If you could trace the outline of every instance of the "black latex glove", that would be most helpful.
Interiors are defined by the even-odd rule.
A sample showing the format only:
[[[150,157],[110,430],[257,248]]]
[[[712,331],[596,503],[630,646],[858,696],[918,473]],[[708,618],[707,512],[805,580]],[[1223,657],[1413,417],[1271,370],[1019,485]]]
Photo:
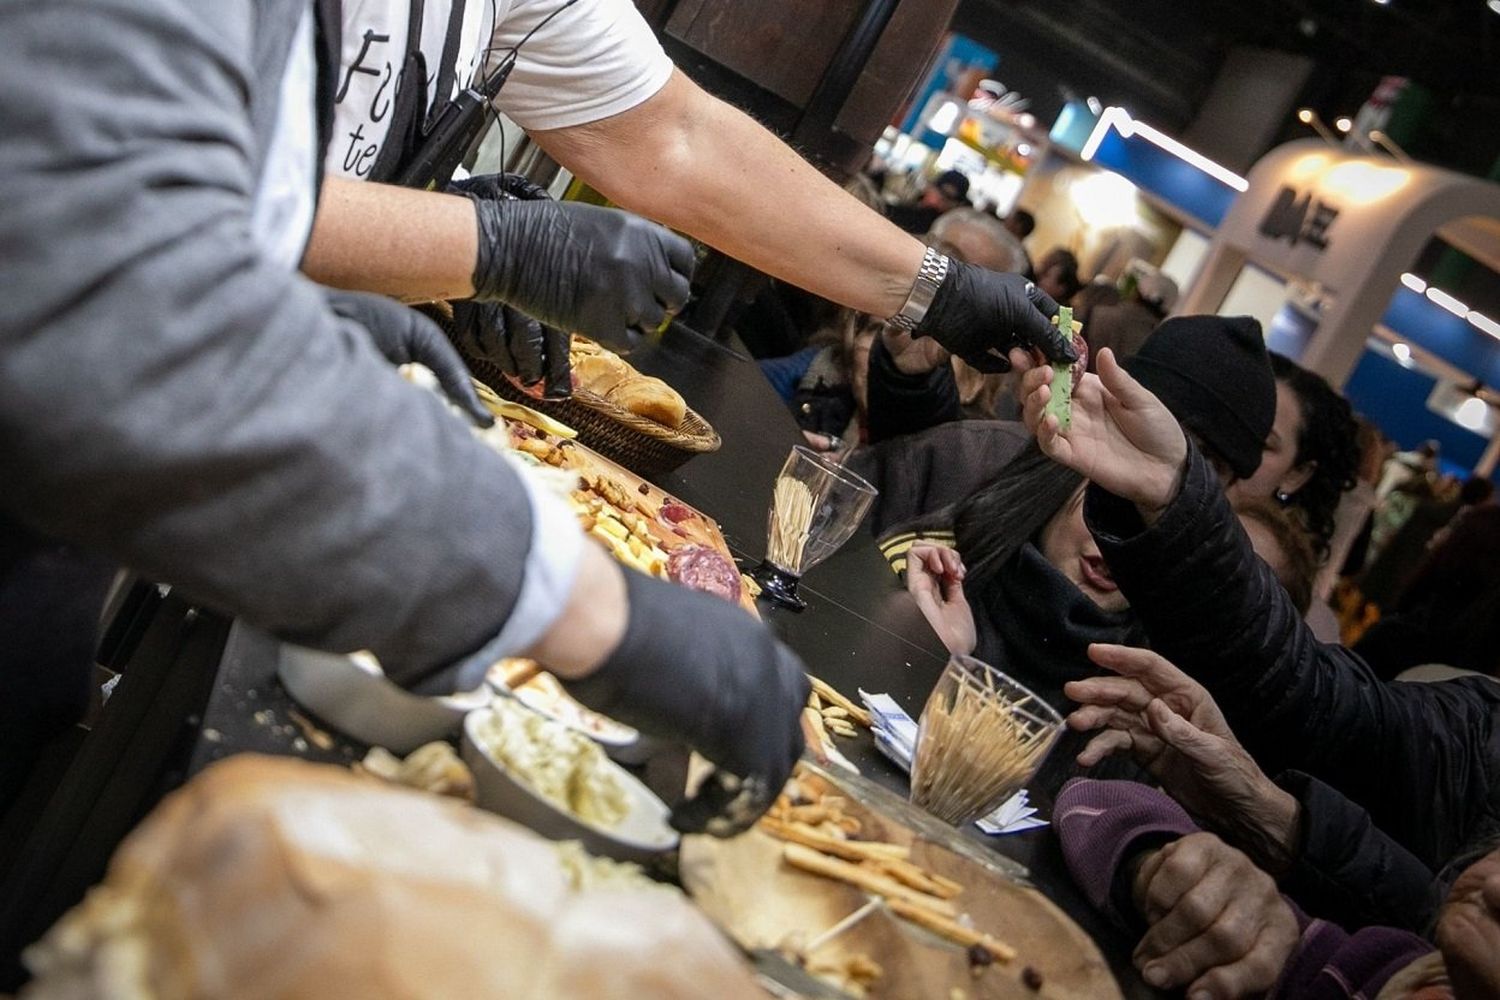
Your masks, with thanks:
[[[730,837],[750,827],[776,799],[802,751],[801,715],[810,691],[802,663],[759,622],[722,599],[624,569],[629,605],[628,629],[619,647],[592,676],[566,684],[569,693],[588,707],[655,736],[687,744],[717,766],[695,796],[674,809],[671,822],[679,830]]]
[[[470,302],[454,303],[455,334],[462,349],[475,356],[489,361],[528,387],[544,380],[544,398],[563,399],[572,396],[572,384],[570,358],[571,334],[545,325],[526,314],[499,302]],[[520,174],[503,173],[480,175],[450,182],[448,193],[464,194],[475,201],[551,200],[546,190]]]
[[[385,296],[324,288],[325,298],[334,313],[357,324],[367,333],[377,350],[393,364],[420,363],[432,371],[448,398],[461,408],[480,427],[490,427],[495,419],[479,400],[464,362],[436,324],[413,309]]]
[[[489,361],[527,386],[544,381],[544,398],[565,399],[572,395],[570,355],[571,335],[551,327],[544,326],[536,320],[501,303],[460,301],[453,303],[455,339],[461,349],[469,355]]]
[[[1011,365],[1006,355],[1012,348],[1038,349],[1052,362],[1071,362],[1077,359],[1069,337],[1065,338],[1050,321],[1060,308],[1054,300],[1021,275],[991,271],[950,258],[948,273],[936,293],[924,319],[918,325],[913,336],[932,336],[942,347],[984,373],[1009,372]]]
[[[630,329],[652,330],[661,324],[667,312],[679,310],[687,301],[695,257],[690,243],[661,226],[625,212],[576,202],[516,201],[486,196],[504,190],[503,179],[480,178],[454,184],[451,189],[474,199],[479,231],[479,247],[473,281],[476,300],[502,301],[555,328],[578,332],[614,345],[628,344]]]

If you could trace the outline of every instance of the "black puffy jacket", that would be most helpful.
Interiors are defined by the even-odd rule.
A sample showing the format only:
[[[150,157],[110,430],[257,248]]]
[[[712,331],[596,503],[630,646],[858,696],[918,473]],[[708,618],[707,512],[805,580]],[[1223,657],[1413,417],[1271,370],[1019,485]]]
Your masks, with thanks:
[[[1294,880],[1316,888],[1324,905],[1346,916],[1419,926],[1437,900],[1424,864],[1434,871],[1500,829],[1500,726],[1500,684],[1482,677],[1428,684],[1383,682],[1348,648],[1317,642],[1266,565],[1255,555],[1207,462],[1192,448],[1182,491],[1152,526],[1145,525],[1133,505],[1090,485],[1084,515],[1118,584],[1150,636],[1152,648],[1193,675],[1216,699],[1233,729],[1262,767],[1303,800],[1305,821],[1304,856]]]

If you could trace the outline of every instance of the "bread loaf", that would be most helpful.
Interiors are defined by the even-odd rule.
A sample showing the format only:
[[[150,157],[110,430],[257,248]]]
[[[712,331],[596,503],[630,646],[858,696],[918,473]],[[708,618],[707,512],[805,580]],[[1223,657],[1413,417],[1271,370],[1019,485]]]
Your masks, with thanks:
[[[573,356],[572,363],[578,385],[600,396],[605,396],[619,384],[627,380],[640,377],[636,371],[615,354],[605,351]]]
[[[682,895],[655,886],[643,889],[611,884],[575,889],[554,845],[506,821],[453,801],[359,778],[338,767],[243,755],[215,765],[163,802],[117,850],[105,880],[24,955],[35,976],[24,998],[330,997],[490,997],[511,999],[763,998],[742,960]]]
[[[677,428],[682,424],[686,411],[686,405],[681,395],[659,378],[639,375],[616,384],[606,395],[607,399],[632,413],[652,420],[669,428]]]

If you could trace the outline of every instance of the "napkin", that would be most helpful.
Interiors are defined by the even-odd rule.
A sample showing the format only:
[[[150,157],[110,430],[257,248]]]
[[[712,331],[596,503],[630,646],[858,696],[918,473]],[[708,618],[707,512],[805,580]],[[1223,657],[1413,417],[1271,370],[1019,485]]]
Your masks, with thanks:
[[[917,724],[888,694],[860,691],[859,695],[872,716],[872,731],[877,749],[908,773],[915,750],[918,728]],[[1038,810],[1029,804],[1026,789],[1020,789],[990,814],[978,820],[976,825],[986,834],[995,835],[1025,831],[1048,826],[1047,821],[1036,816]]]

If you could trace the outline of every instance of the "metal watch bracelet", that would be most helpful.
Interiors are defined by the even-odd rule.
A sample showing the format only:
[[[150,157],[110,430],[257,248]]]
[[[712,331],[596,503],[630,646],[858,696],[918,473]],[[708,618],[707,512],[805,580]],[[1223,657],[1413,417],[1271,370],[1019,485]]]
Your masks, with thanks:
[[[928,246],[909,294],[898,313],[888,319],[889,324],[908,331],[913,331],[925,316],[940,286],[947,275],[950,263],[949,257]]]

